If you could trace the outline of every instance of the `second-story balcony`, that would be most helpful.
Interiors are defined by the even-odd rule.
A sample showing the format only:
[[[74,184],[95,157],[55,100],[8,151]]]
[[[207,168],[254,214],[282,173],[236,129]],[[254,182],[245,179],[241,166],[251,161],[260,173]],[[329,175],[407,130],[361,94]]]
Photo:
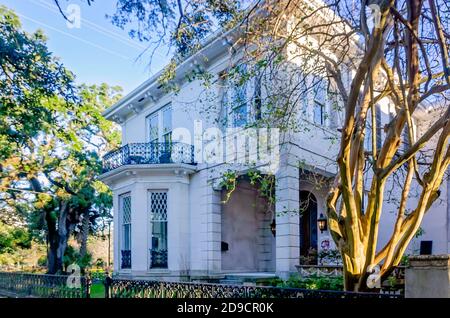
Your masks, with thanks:
[[[177,142],[165,143],[152,142],[150,143],[133,143],[127,144],[114,151],[108,152],[103,158],[103,174],[125,165],[163,164],[175,163],[194,164],[194,149],[192,145]]]

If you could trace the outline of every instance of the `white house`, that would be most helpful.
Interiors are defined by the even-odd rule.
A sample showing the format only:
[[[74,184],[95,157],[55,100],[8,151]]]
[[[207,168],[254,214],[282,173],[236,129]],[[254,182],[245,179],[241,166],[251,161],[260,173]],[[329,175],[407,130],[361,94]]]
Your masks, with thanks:
[[[242,145],[234,138],[243,134],[239,129],[225,137],[218,135],[228,128],[242,128],[257,115],[253,103],[245,103],[230,110],[223,103],[229,98],[239,98],[239,94],[252,98],[256,95],[257,85],[227,89],[218,84],[208,90],[218,98],[209,98],[200,80],[186,81],[184,75],[200,66],[219,78],[230,67],[230,51],[226,39],[231,35],[219,32],[208,38],[203,48],[180,64],[176,71],[176,80],[181,87],[178,93],[166,93],[158,82],[158,74],[148,80],[106,111],[103,116],[121,124],[123,147],[104,156],[104,173],[99,178],[111,187],[114,195],[114,272],[122,277],[170,279],[219,279],[234,273],[250,275],[264,274],[285,276],[297,271],[301,255],[306,255],[309,250],[333,249],[333,242],[327,230],[321,232],[316,224],[321,215],[325,215],[325,200],[327,193],[327,182],[336,172],[334,161],[336,156],[340,111],[331,109],[327,97],[318,107],[314,99],[301,103],[295,117],[306,128],[277,136],[275,131],[268,131],[273,146],[264,162],[256,162],[256,166],[263,171],[268,169],[275,173],[275,206],[271,205],[245,177],[241,178],[229,200],[225,200],[226,192],[222,184],[224,173],[229,170],[248,171],[254,164],[241,164],[238,158],[251,156],[252,144]],[[424,233],[411,244],[409,254],[423,252],[432,245],[432,254],[449,253],[450,234],[447,184],[443,184],[442,191],[444,199],[435,204],[425,218],[423,225]],[[391,235],[393,214],[387,207],[381,221],[380,245]],[[380,103],[380,122],[387,121],[392,111],[387,100]],[[223,157],[233,160],[216,160],[222,154],[209,143],[222,141]],[[321,188],[311,178],[312,172],[321,178]],[[308,207],[301,216],[295,212],[306,202]],[[418,131],[422,124],[421,118],[416,118]],[[257,136],[265,136],[263,129]],[[229,119],[223,124],[224,116]],[[321,98],[320,93],[313,98]]]

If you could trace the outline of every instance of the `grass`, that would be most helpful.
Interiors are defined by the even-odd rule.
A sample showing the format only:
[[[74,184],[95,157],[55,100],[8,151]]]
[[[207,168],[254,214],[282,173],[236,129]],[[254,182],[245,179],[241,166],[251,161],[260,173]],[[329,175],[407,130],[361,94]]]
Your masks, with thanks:
[[[105,288],[103,283],[101,282],[97,282],[91,285],[90,297],[93,298],[104,298],[105,296]]]

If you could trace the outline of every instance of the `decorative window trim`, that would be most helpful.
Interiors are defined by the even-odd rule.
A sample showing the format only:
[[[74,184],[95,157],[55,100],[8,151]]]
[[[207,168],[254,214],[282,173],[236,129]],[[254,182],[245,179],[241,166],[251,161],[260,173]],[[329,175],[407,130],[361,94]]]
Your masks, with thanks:
[[[168,201],[168,190],[150,189],[152,190],[148,190],[148,210],[149,238],[148,242],[149,258],[149,264],[148,268],[152,271],[168,270],[168,214],[169,210]],[[160,237],[154,235],[155,223],[161,223],[159,229],[161,230]],[[160,202],[154,203],[154,200],[163,200]],[[159,212],[162,214],[154,216],[154,215]],[[157,250],[153,245],[158,245]],[[155,209],[161,209],[159,211],[155,211]],[[162,245],[162,249],[158,247]]]

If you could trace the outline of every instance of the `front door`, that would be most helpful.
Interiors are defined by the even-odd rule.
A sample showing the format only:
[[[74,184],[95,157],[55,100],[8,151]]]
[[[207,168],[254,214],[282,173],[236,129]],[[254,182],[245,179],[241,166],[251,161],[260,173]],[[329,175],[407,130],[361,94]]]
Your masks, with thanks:
[[[314,252],[317,256],[318,245],[317,247],[317,201],[315,196],[311,192],[307,191],[300,191],[300,255],[304,257],[308,261],[315,262]]]

